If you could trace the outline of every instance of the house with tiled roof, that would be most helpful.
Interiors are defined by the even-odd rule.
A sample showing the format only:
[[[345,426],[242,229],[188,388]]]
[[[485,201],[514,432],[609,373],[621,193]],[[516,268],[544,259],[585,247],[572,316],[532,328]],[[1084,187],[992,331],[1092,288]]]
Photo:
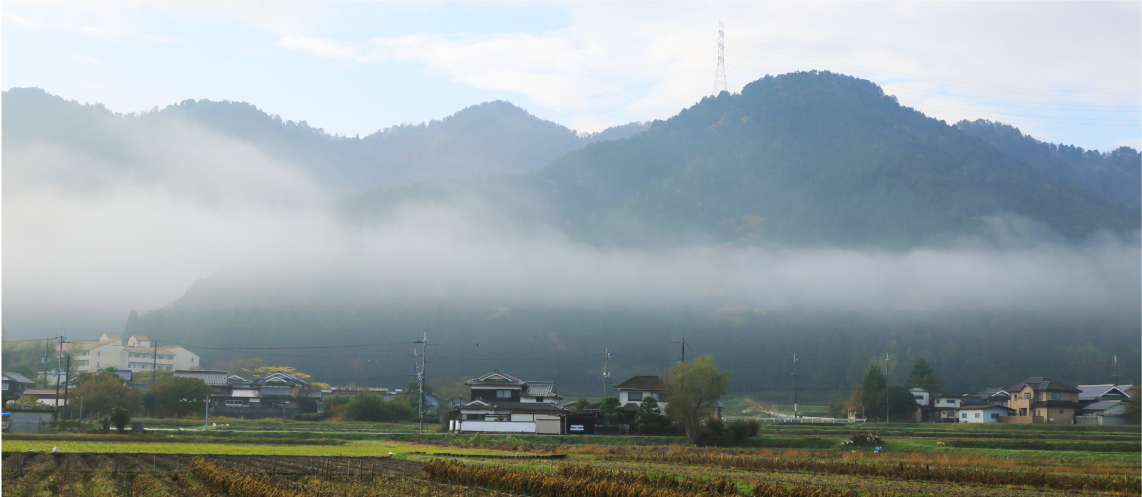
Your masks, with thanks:
[[[35,387],[35,382],[18,373],[12,372],[2,372],[3,380],[2,379],[3,388],[2,399],[4,406],[10,401],[17,400],[24,395],[26,389]]]
[[[651,397],[656,399],[660,408],[664,411],[668,402],[667,396],[668,388],[664,380],[658,376],[642,375],[644,376],[634,376],[629,379],[614,386],[616,392],[619,399],[619,404],[624,410],[637,409],[638,404],[646,397]]]
[[[471,390],[470,401],[455,408],[456,418],[449,423],[452,432],[562,434],[566,432],[564,417],[572,411],[557,402],[563,398],[557,394],[554,382],[525,381],[497,370],[469,380],[463,384]]]
[[[1080,407],[1079,398],[1081,391],[1077,388],[1046,377],[1031,377],[1006,390],[1012,394],[1008,405],[1016,412],[1003,421],[1015,423],[1073,424],[1077,413]]]

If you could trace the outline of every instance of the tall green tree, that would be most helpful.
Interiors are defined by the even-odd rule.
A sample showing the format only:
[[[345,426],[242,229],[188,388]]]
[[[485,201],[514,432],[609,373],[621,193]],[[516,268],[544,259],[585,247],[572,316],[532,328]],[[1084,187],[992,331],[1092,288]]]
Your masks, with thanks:
[[[906,387],[898,385],[894,385],[878,393],[876,400],[876,404],[869,411],[875,411],[876,419],[881,419],[887,421],[897,422],[910,420],[919,406],[915,401],[915,397]],[[891,416],[885,416],[886,408],[886,394],[887,396],[887,409]]]
[[[156,414],[160,417],[168,416],[181,417],[194,412],[200,412],[204,410],[206,402],[212,390],[202,379],[170,376],[158,377],[148,393],[152,394]]]
[[[141,398],[143,393],[140,389],[128,387],[120,376],[114,372],[114,367],[92,373],[80,373],[77,378],[75,387],[70,389],[68,393],[68,405],[76,409],[82,404],[85,415],[89,415],[98,417],[107,415],[115,408],[121,408],[131,412],[136,411],[140,406]]]
[[[669,401],[667,405],[667,416],[684,429],[687,436],[692,443],[696,443],[700,437],[702,420],[707,417],[714,403],[723,397],[729,385],[730,371],[719,371],[712,356],[704,355],[691,362],[681,362],[668,370],[666,381],[669,391]]]
[[[886,389],[886,382],[883,374],[880,368],[875,364],[870,364],[860,388],[861,395],[860,398],[862,407],[864,411],[864,415],[866,419],[884,419],[878,414],[882,411],[876,411],[877,400],[877,396]]]
[[[618,397],[609,396],[603,398],[600,403],[599,413],[604,423],[609,424],[616,424],[623,423],[625,419],[620,411],[621,407]]]
[[[910,373],[908,380],[908,384],[923,388],[934,394],[938,393],[942,393],[946,390],[942,379],[936,375],[934,371],[924,358],[919,358],[915,363],[913,368]]]

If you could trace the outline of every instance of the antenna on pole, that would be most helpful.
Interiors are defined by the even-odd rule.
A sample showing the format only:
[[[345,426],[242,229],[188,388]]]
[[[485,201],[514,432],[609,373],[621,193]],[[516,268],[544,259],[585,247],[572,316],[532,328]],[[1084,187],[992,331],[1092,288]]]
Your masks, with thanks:
[[[685,342],[685,338],[683,336],[680,341],[674,342],[668,342],[672,344],[679,343],[681,348],[681,352],[680,361],[685,363],[685,352],[688,347]],[[692,347],[690,350],[692,351]]]
[[[1118,383],[1119,374],[1118,371],[1118,363],[1116,353],[1114,356],[1114,363],[1113,361],[1114,367],[1114,386],[1117,387]]]
[[[890,421],[889,396],[889,355],[890,354],[886,353],[885,373],[885,378],[886,386],[885,384],[886,406],[886,416],[885,421],[888,422]]]
[[[419,383],[418,392],[419,429],[419,433],[423,434],[424,422],[424,405],[425,395],[424,388],[426,361],[427,349],[427,334],[425,331],[423,337],[419,342],[422,346],[420,369],[418,376]]]
[[[720,20],[719,25],[717,51],[717,64],[713,89],[713,96],[717,96],[723,91],[727,91],[727,85],[724,64],[724,25]]]
[[[609,348],[605,348],[605,360],[603,372],[603,398],[607,398],[607,387],[609,379],[611,375],[609,368],[609,358],[612,356],[609,352]]]

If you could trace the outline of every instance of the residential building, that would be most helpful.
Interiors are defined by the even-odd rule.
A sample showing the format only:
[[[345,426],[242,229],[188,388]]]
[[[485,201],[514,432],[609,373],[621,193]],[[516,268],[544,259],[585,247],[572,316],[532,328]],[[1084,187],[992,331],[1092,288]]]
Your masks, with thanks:
[[[932,421],[941,422],[956,422],[958,418],[956,411],[962,404],[964,397],[960,396],[943,395],[934,398],[932,406],[933,410],[933,414]]]
[[[1128,401],[1131,397],[1128,393],[1133,386],[1131,385],[1119,385],[1105,384],[1103,385],[1079,385],[1076,387],[1080,390],[1079,397],[1079,403],[1089,403],[1101,401]]]
[[[1079,389],[1045,377],[1031,377],[1007,390],[1011,393],[1010,407],[1017,411],[1007,418],[1004,422],[1021,423],[1039,423],[1072,424],[1079,408]]]
[[[258,387],[262,407],[272,407],[298,410],[299,406],[298,399],[310,384],[288,373],[276,372],[265,377],[254,380],[254,384]]]
[[[8,402],[17,400],[24,395],[25,390],[29,388],[34,388],[35,382],[17,373],[11,372],[3,372],[2,389],[2,403],[6,406]]]
[[[1075,424],[1112,425],[1119,425],[1128,424],[1125,415],[1127,402],[1131,399],[1129,393],[1133,385],[1118,385],[1107,384],[1103,385],[1078,385],[1080,409],[1075,419]]]
[[[651,397],[656,399],[660,408],[665,411],[668,401],[667,395],[668,388],[665,382],[660,376],[635,376],[614,386],[618,395],[619,403],[625,410],[629,404],[633,404],[635,410],[645,397]]]
[[[78,344],[73,362],[78,372],[94,372],[109,367],[136,372],[154,369],[169,370],[185,370],[195,367],[200,367],[200,360],[199,356],[177,345],[155,347],[153,341],[145,336],[133,335],[125,341],[118,334],[104,333],[98,341]]]
[[[561,397],[556,394],[554,384],[547,382],[526,382],[497,370],[464,383],[471,391],[472,400],[458,407],[458,419],[451,421],[450,430],[457,432],[563,434],[567,432],[564,418],[571,410],[557,403]]]
[[[1002,388],[994,387],[990,387],[971,396],[982,399],[990,404],[1008,407],[1010,399],[1010,393]]]
[[[914,395],[916,403],[922,407],[927,407],[931,405],[931,392],[924,388],[918,387],[913,387],[908,390]]]
[[[981,402],[961,405],[956,411],[958,415],[957,421],[961,423],[994,423],[1001,422],[1001,418],[1007,417],[1014,410],[1005,406]]]
[[[228,373],[224,371],[200,370],[177,370],[173,372],[174,377],[192,378],[201,380],[211,387],[210,402],[210,407],[217,407],[220,405],[226,405],[225,400],[230,397],[230,393],[232,389],[231,385],[227,381]]]

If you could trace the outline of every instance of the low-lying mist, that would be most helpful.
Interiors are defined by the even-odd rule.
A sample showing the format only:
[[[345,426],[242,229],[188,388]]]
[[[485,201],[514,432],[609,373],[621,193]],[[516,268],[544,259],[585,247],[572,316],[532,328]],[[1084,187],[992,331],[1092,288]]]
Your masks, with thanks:
[[[751,306],[762,309],[1075,309],[1137,312],[1142,294],[1142,253],[1137,235],[1125,240],[1106,233],[1078,244],[1039,234],[1032,221],[1006,217],[1000,242],[963,238],[954,243],[902,251],[704,246],[696,242],[665,250],[603,249],[571,241],[558,227],[518,223],[478,196],[465,195],[439,202],[405,203],[370,224],[347,220],[338,203],[341,194],[301,166],[274,160],[251,145],[187,123],[156,127],[125,120],[117,124],[124,139],[95,152],[62,146],[47,139],[5,139],[3,169],[3,311],[8,324],[28,312],[155,309],[186,295],[177,305],[200,308],[268,307],[367,307],[392,303],[473,306],[521,305],[587,307]],[[51,323],[43,327],[82,330],[85,323]],[[43,329],[9,329],[13,336],[40,333]]]

